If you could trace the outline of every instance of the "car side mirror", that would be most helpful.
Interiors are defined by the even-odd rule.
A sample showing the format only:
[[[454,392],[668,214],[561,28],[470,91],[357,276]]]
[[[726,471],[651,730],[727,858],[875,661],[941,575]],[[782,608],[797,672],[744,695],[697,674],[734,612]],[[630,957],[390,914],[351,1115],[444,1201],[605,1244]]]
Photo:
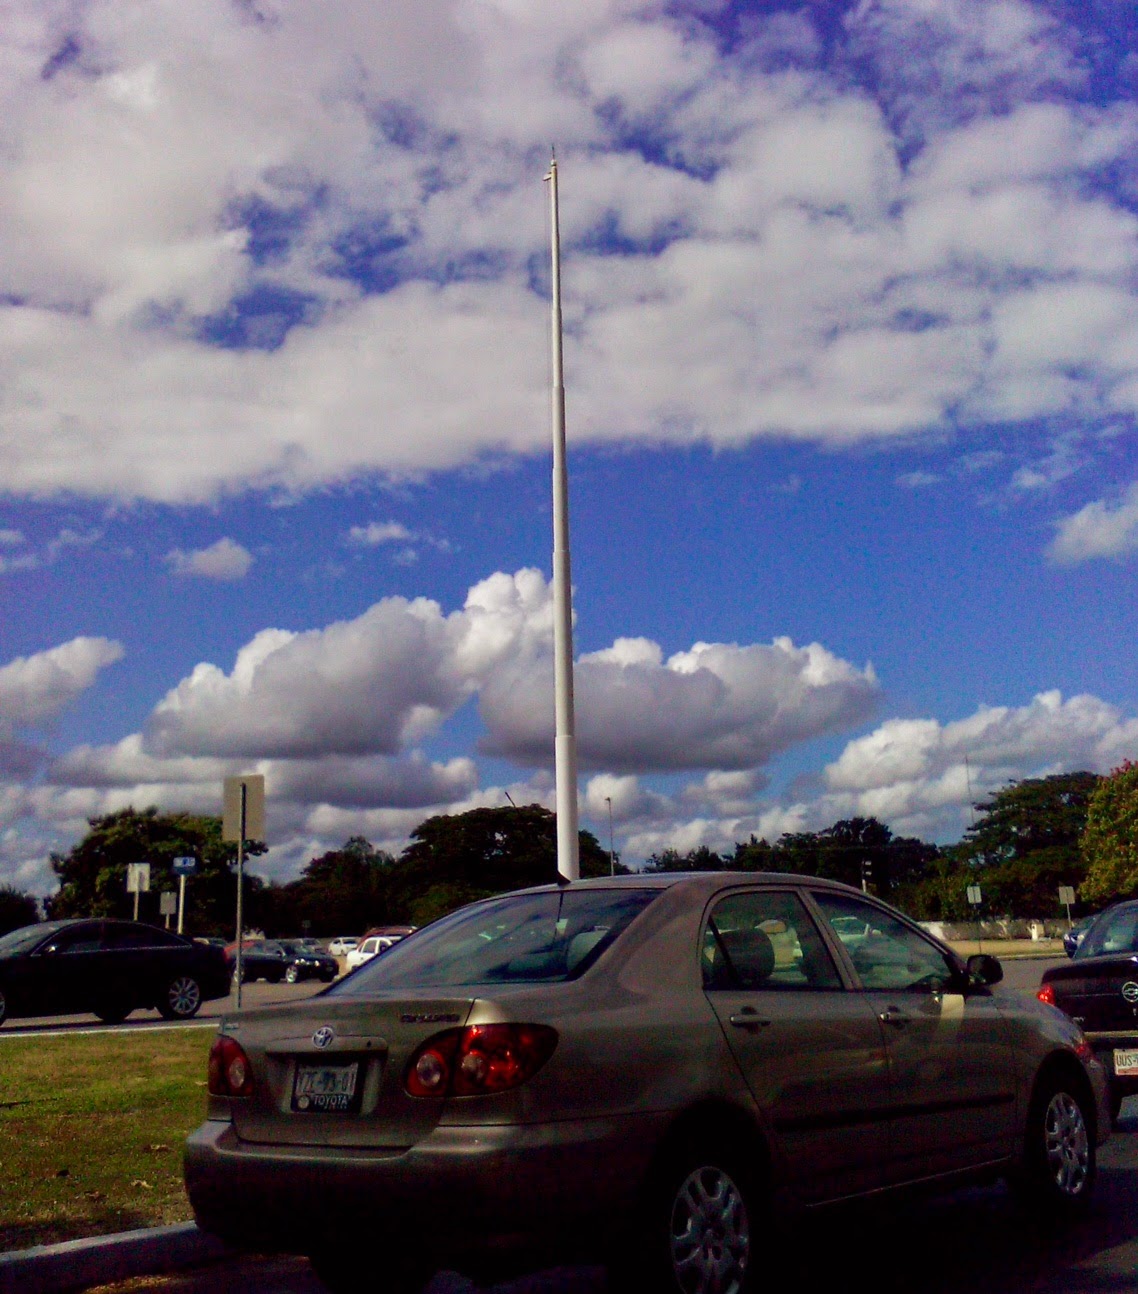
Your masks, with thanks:
[[[975,954],[967,958],[966,967],[970,982],[978,986],[991,986],[1003,980],[1004,976],[1001,964],[996,957],[986,954]]]

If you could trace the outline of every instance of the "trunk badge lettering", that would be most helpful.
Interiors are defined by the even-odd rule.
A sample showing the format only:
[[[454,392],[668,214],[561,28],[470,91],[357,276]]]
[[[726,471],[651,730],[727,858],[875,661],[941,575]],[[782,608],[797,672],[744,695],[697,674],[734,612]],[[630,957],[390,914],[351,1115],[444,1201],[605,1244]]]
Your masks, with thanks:
[[[325,1025],[317,1030],[312,1036],[312,1042],[317,1048],[324,1049],[330,1045],[334,1037],[334,1030],[329,1026]]]
[[[437,1023],[458,1023],[460,1018],[457,1013],[408,1013],[400,1015],[400,1022],[406,1024]]]
[[[1125,1001],[1131,1005],[1138,1004],[1138,983],[1132,981],[1128,981],[1121,986],[1121,994]]]

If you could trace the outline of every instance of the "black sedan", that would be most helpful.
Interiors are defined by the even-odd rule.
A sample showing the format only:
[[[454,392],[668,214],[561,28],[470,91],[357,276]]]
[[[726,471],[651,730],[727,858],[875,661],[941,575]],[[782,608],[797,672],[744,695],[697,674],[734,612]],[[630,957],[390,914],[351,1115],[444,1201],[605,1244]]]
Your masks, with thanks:
[[[137,1008],[155,1008],[168,1020],[188,1019],[195,1015],[203,1001],[228,996],[229,978],[223,953],[159,928],[126,920],[84,919],[41,923],[13,931],[0,938],[0,1019],[91,1012],[107,1023],[117,1023]]]
[[[277,941],[261,939],[245,939],[242,944],[241,956],[242,962],[241,973],[242,983],[263,979],[271,983],[279,983],[285,978],[288,962],[284,948]],[[231,979],[236,980],[237,969],[236,960],[237,946],[234,942],[226,946],[225,957]]]
[[[1138,901],[1121,902],[1100,915],[1091,925],[1068,963],[1045,971],[1038,994],[1041,1000],[1058,1006],[1078,1023],[1110,1076],[1111,1109],[1116,1117],[1123,1098],[1138,1092]]]
[[[283,949],[287,962],[284,977],[286,982],[293,983],[311,978],[316,978],[328,984],[335,979],[339,972],[338,963],[334,957],[302,941],[290,940],[278,940],[278,945]]]

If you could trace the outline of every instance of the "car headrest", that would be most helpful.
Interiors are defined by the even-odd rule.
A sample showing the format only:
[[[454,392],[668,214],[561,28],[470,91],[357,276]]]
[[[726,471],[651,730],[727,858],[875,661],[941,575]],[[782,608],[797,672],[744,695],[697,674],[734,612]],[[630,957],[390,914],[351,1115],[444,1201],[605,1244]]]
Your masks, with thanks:
[[[769,977],[775,967],[775,955],[772,942],[765,932],[756,928],[744,928],[725,932],[720,935],[730,966],[740,988],[759,988]]]

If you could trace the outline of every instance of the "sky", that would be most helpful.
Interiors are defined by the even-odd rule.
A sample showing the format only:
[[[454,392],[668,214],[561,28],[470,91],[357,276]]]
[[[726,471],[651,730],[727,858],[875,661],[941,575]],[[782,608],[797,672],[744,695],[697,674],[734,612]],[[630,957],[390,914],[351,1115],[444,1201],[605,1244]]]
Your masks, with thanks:
[[[676,0],[384,0],[200,0],[4,0],[0,38],[0,882],[43,896],[56,888],[49,857],[82,837],[90,818],[131,805],[219,813],[225,775],[265,774],[270,848],[256,868],[279,882],[355,834],[396,853],[427,815],[509,803],[553,803],[548,160],[556,146],[560,183],[581,820],[626,861],[876,816],[898,833],[950,843],[969,826],[973,804],[1012,780],[1138,759],[1138,14],[1130,0]]]

